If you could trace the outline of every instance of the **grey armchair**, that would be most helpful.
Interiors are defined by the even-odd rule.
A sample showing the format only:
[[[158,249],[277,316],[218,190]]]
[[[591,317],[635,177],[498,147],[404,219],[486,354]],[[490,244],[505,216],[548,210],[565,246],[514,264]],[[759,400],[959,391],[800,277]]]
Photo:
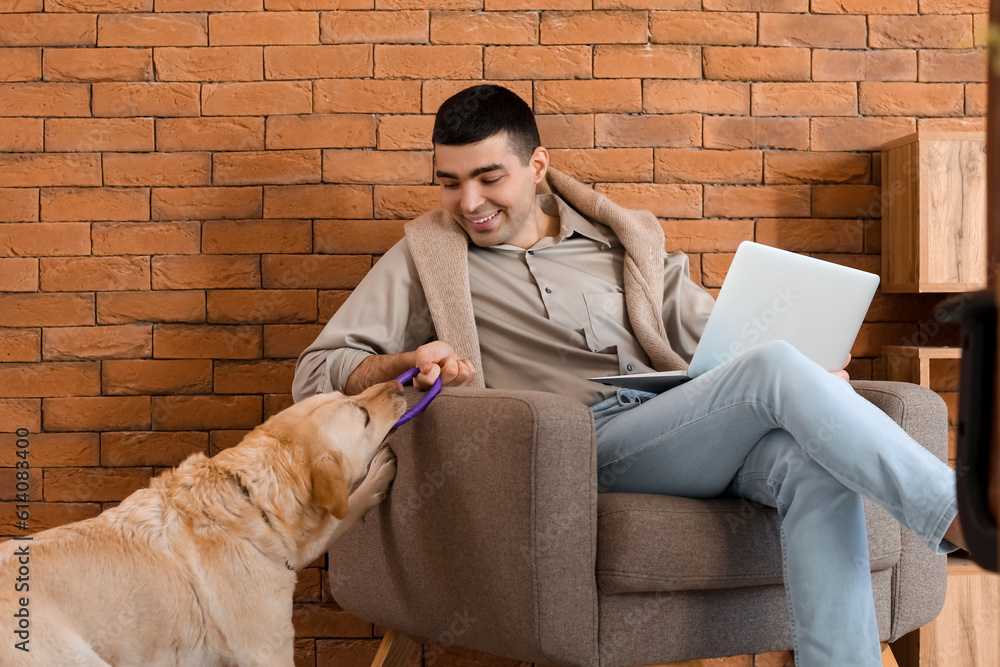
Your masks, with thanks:
[[[598,494],[593,423],[589,409],[575,401],[548,393],[449,388],[421,416],[391,436],[390,443],[398,458],[398,475],[386,501],[361,526],[338,541],[330,553],[332,595],[345,610],[393,630],[389,637],[447,638],[458,645],[523,661],[613,667],[791,649],[781,567],[777,515],[772,509],[737,499],[695,500],[654,495]],[[935,618],[944,602],[947,559],[934,555],[882,509],[866,503],[873,585],[881,639],[889,642]],[[944,401],[928,389],[905,383],[854,381],[855,389],[903,426],[919,442],[943,459],[948,444]]]

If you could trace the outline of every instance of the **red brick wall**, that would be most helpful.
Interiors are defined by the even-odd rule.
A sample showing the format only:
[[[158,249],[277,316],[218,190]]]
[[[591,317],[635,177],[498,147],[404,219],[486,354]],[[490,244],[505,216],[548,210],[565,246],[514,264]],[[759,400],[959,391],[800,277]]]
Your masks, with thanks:
[[[294,360],[383,251],[401,235],[401,222],[437,204],[428,138],[434,110],[449,94],[483,79],[503,82],[532,103],[555,163],[626,205],[652,209],[663,221],[671,246],[690,253],[694,277],[711,289],[720,286],[737,243],[752,239],[878,272],[880,264],[880,143],[920,129],[984,129],[987,0],[155,0],[0,0],[0,467],[0,534],[15,534],[15,428],[30,429],[31,531],[94,515],[195,451],[214,453],[288,403]],[[325,573],[313,567],[302,574],[296,616],[303,665],[362,662],[374,653],[373,627],[338,610],[323,587]],[[933,326],[934,296],[878,296],[855,346],[852,376],[877,377],[880,345],[912,342]],[[425,664],[482,663],[483,656],[427,649]],[[954,342],[954,331],[942,329],[931,342]]]

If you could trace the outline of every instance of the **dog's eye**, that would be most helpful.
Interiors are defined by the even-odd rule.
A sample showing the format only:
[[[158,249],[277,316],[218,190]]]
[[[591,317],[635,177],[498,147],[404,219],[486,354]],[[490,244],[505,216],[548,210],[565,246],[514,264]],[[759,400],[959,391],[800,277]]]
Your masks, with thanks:
[[[363,411],[365,418],[365,424],[366,428],[369,425],[370,421],[370,415],[368,409],[363,406],[359,406],[362,411]]]

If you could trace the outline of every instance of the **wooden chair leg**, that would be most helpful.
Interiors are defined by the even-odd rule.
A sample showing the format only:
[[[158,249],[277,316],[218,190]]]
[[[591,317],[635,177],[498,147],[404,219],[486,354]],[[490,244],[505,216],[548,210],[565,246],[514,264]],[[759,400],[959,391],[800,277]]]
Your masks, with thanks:
[[[389,629],[385,634],[372,663],[372,667],[403,667],[419,644],[405,634]]]
[[[892,650],[886,642],[881,643],[882,651],[882,663],[883,667],[899,667],[897,662],[892,652]]]

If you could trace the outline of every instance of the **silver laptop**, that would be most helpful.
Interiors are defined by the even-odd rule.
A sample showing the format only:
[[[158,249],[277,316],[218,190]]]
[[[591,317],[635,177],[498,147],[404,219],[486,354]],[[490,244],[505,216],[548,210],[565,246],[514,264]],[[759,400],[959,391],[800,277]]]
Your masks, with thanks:
[[[784,340],[824,368],[831,371],[842,369],[879,283],[878,275],[745,240],[739,247],[687,371],[673,371],[592,378],[588,379],[606,384],[660,393],[701,374],[755,347],[772,340]]]

